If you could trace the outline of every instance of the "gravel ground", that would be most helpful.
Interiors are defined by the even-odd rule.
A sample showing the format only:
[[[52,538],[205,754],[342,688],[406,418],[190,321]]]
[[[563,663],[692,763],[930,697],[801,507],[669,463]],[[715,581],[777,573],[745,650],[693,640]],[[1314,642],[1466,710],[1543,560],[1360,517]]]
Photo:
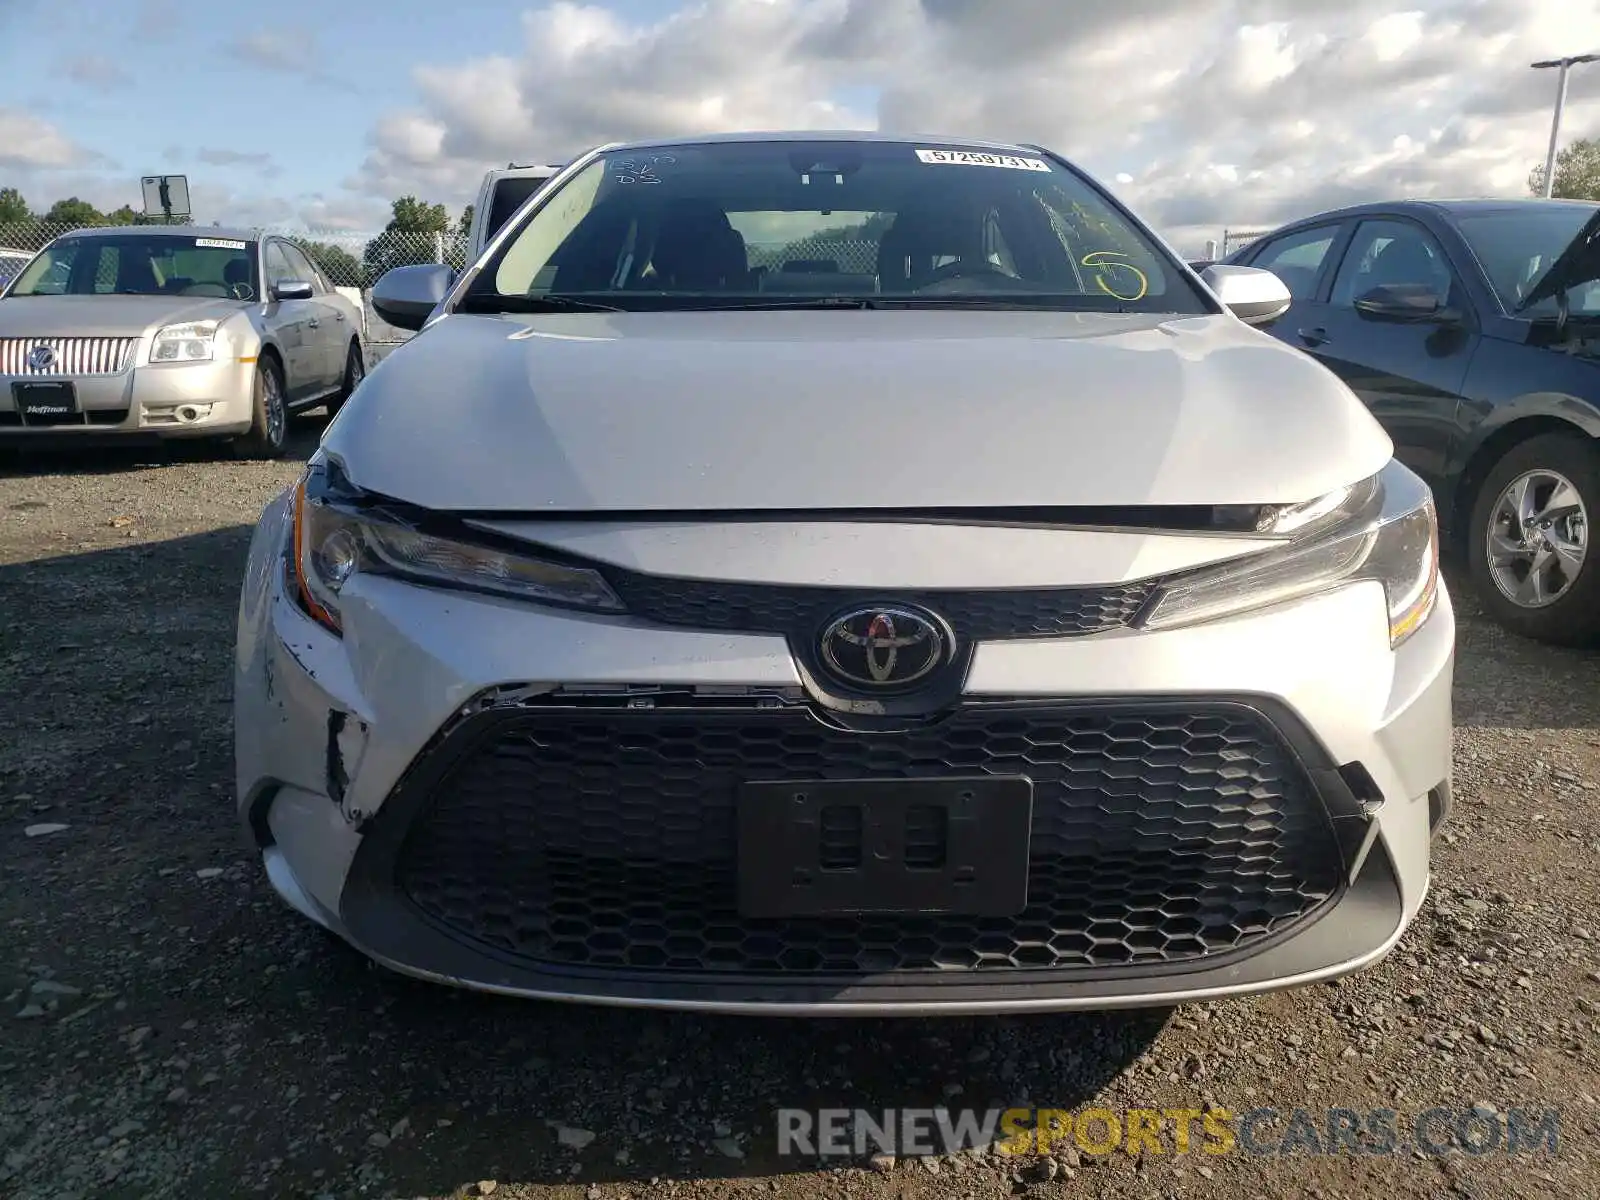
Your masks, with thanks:
[[[0,1194],[21,1198],[185,1196],[783,1196],[966,1197],[1018,1193],[1131,1197],[1582,1196],[1596,1193],[1600,1123],[1600,658],[1521,643],[1479,619],[1460,587],[1456,817],[1438,846],[1433,898],[1397,951],[1379,967],[1335,985],[1154,1015],[813,1023],[630,1013],[488,999],[408,982],[340,950],[281,906],[237,838],[232,811],[229,671],[239,572],[259,508],[296,473],[297,460],[250,465],[187,450],[0,459],[0,993]],[[1013,1105],[1283,1110],[1397,1109],[1402,1139],[1426,1108],[1561,1110],[1556,1152],[1345,1155],[1057,1154],[1039,1161],[987,1155],[828,1167],[775,1155],[775,1107]],[[315,423],[300,430],[298,458],[314,446]]]

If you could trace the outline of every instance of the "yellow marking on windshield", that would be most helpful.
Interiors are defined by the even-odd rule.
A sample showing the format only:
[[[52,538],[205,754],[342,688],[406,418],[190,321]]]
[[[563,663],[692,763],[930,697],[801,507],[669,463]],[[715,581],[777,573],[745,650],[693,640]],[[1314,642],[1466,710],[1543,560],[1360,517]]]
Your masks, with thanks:
[[[1128,262],[1114,261],[1128,257],[1125,253],[1113,251],[1095,251],[1081,258],[1081,266],[1093,269],[1095,282],[1107,295],[1124,302],[1132,302],[1142,299],[1148,293],[1149,287],[1147,276],[1139,268]],[[1118,280],[1120,287],[1113,287],[1107,276]],[[1122,272],[1130,278],[1119,279],[1116,272]]]

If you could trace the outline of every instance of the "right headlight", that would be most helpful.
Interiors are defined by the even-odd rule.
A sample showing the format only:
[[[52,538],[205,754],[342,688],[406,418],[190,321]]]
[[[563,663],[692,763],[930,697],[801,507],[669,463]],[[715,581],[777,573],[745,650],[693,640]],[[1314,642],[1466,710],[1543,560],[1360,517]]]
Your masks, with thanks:
[[[1153,630],[1188,625],[1256,609],[1366,579],[1381,583],[1386,593],[1391,647],[1398,647],[1429,617],[1438,599],[1439,551],[1436,514],[1429,488],[1409,470],[1393,460],[1374,477],[1306,503],[1277,508],[1265,514],[1258,532],[1285,537],[1283,545],[1247,559],[1192,574],[1162,589],[1139,624]]]
[[[482,543],[424,529],[394,506],[364,495],[328,463],[313,460],[294,489],[292,535],[288,562],[299,601],[310,616],[332,632],[341,633],[340,593],[351,578],[359,574],[385,576],[424,586],[470,591],[573,609],[614,613],[624,607],[604,579],[592,569],[550,561],[495,543],[486,535]]]

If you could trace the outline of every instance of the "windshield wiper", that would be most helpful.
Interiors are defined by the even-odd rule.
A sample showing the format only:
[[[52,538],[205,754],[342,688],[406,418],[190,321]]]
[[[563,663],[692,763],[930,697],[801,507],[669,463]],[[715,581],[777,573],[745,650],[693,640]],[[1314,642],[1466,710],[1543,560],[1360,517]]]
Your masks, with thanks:
[[[532,313],[565,311],[622,312],[627,310],[618,306],[567,294],[552,293],[526,296],[466,295],[459,304],[458,311],[480,313]]]

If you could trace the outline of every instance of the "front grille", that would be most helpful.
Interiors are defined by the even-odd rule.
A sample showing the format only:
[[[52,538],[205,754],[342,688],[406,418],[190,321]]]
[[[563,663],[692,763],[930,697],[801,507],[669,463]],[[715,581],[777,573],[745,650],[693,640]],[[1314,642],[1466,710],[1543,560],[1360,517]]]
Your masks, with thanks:
[[[127,368],[138,341],[136,337],[12,337],[0,339],[0,374],[16,376],[85,376],[117,374]],[[46,369],[35,369],[27,361],[30,352],[41,345],[51,348],[56,360]]]
[[[692,580],[608,570],[607,577],[630,614],[660,623],[704,630],[813,634],[829,616],[854,602],[869,603],[882,597],[850,589]],[[1128,625],[1147,601],[1156,585],[1149,581],[1100,587],[994,590],[933,590],[917,593],[895,592],[894,602],[916,604],[943,616],[959,636],[969,641],[1056,637],[1098,633]]]
[[[401,843],[394,865],[395,884],[423,916],[460,938],[543,964],[652,972],[838,976],[919,971],[937,979],[1022,968],[1118,968],[1175,965],[1249,947],[1311,913],[1338,892],[1342,860],[1327,815],[1302,765],[1264,716],[1240,704],[1076,706],[1051,703],[966,705],[941,720],[898,732],[850,732],[826,723],[805,706],[770,711],[525,708],[510,711],[436,784]],[[740,781],[965,776],[1028,774],[1035,782],[1028,905],[1014,918],[872,915],[795,919],[745,919],[738,910],[735,798]],[[846,861],[859,851],[859,826],[844,812],[822,817],[822,854]],[[937,834],[908,817],[908,854],[938,855]]]

